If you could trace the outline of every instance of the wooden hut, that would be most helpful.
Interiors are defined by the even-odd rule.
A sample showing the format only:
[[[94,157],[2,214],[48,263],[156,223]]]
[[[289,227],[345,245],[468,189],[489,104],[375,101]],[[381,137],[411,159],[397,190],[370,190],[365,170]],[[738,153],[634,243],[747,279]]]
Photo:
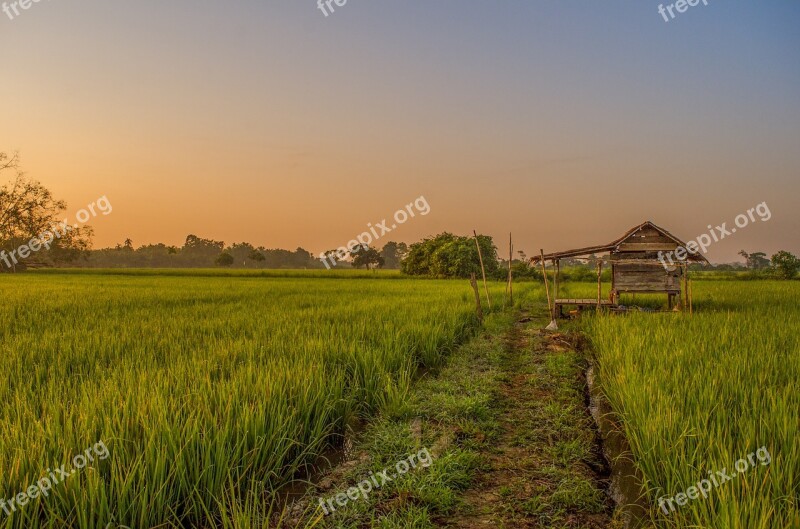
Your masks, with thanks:
[[[618,304],[621,293],[663,293],[667,295],[669,308],[672,308],[675,298],[682,299],[681,278],[686,291],[687,266],[691,262],[708,263],[693,244],[689,246],[666,230],[647,220],[630,230],[618,239],[607,244],[547,254],[543,256],[544,260],[552,262],[555,270],[555,306],[559,314],[564,305],[589,306],[614,306]],[[598,299],[559,299],[558,294],[560,259],[584,257],[608,253],[612,271],[612,282],[609,300],[600,300],[600,281],[601,265],[598,263]],[[539,256],[530,260],[535,264],[541,261],[543,257]]]

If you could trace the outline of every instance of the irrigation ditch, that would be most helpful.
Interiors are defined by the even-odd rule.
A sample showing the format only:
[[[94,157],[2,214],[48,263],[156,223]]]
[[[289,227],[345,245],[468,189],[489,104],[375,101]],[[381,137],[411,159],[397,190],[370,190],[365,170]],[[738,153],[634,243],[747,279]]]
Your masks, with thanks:
[[[585,372],[586,391],[585,400],[586,406],[592,418],[596,432],[598,448],[607,466],[609,472],[607,492],[614,503],[620,519],[626,529],[636,529],[647,527],[650,521],[650,510],[644,484],[644,477],[635,465],[634,456],[616,415],[602,390],[596,376],[596,367],[587,336],[578,330],[570,339],[572,346],[586,358],[588,365]]]
[[[597,370],[588,335],[568,323],[565,330],[555,331],[541,330],[548,340],[571,347],[586,360],[586,368],[583,375],[585,390],[585,407],[592,420],[598,457],[602,458],[605,467],[602,471],[607,493],[614,505],[615,511],[614,519],[626,529],[636,529],[651,527],[650,509],[644,484],[644,477],[635,465],[634,456],[617,416],[605,395],[597,379]]]
[[[616,506],[627,529],[637,529],[646,525],[649,520],[649,510],[645,493],[643,477],[635,465],[630,447],[610,405],[595,379],[595,365],[590,365],[586,372],[588,407],[598,432],[600,448],[610,470],[609,488],[608,492]]]

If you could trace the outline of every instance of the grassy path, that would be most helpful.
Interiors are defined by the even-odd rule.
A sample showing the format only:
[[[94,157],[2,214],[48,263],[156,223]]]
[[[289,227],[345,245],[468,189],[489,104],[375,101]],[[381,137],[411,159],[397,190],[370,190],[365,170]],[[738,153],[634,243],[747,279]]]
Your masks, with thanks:
[[[584,361],[563,336],[540,332],[546,321],[543,317],[524,318],[519,314],[492,315],[482,333],[457,350],[444,368],[416,384],[404,405],[368,427],[350,464],[324,481],[306,507],[316,510],[312,526],[351,529],[377,526],[384,529],[463,528],[617,528],[611,517],[613,509],[604,490],[606,469],[600,456],[585,399]],[[332,498],[361,482],[366,476],[391,466],[422,448],[430,449],[432,464],[415,469],[321,517],[317,498]]]
[[[538,331],[547,322],[538,320],[528,324],[514,323],[503,336],[504,347],[499,364],[501,374],[495,403],[499,428],[495,437],[481,454],[485,464],[472,486],[463,496],[464,506],[441,525],[450,528],[469,529],[481,527],[569,527],[592,528],[609,527],[611,507],[603,491],[606,472],[595,442],[595,437],[584,399],[583,362],[564,337]]]

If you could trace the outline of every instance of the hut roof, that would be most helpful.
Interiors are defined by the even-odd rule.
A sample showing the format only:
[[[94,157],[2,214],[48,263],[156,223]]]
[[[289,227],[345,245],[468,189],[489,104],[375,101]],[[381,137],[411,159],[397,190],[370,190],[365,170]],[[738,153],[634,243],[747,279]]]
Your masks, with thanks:
[[[592,255],[592,254],[612,251],[619,248],[619,246],[644,228],[651,228],[656,230],[661,234],[687,250],[687,261],[700,262],[708,264],[708,260],[703,255],[696,251],[692,252],[687,248],[685,243],[664,229],[649,221],[645,222],[631,229],[618,239],[608,244],[557,252],[543,255],[545,260],[549,260]],[[537,263],[541,260],[541,256],[536,256],[531,259],[531,263]]]

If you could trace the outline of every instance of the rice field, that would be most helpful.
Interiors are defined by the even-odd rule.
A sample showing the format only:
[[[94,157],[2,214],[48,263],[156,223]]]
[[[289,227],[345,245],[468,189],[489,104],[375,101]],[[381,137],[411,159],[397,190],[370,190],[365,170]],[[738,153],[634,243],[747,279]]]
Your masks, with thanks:
[[[417,368],[436,366],[476,327],[473,294],[464,281],[408,280],[396,273],[276,271],[104,271],[0,275],[0,351],[4,358],[0,392],[0,528],[105,528],[109,522],[136,528],[269,528],[268,511],[281,487],[305,473],[317,456],[338,443],[347,425],[401,405]],[[687,527],[761,529],[799,527],[800,455],[800,398],[797,381],[800,374],[800,282],[695,282],[695,315],[638,313],[614,317],[587,315],[580,323],[592,342],[597,377],[629,442],[647,490],[653,525],[660,528]],[[6,512],[12,499],[61,466],[73,467],[74,457],[103,441],[106,454],[53,486],[48,493]],[[672,509],[660,510],[659,499],[674,498],[720,470],[733,478]],[[593,283],[562,284],[562,296],[589,297],[597,294]],[[769,452],[769,465],[761,458],[740,474],[734,465],[762,447]],[[525,284],[518,290],[523,299],[544,294],[540,285]],[[493,284],[493,298],[502,299],[502,284]],[[664,299],[637,299],[633,301],[655,306]]]
[[[599,382],[617,416],[646,482],[654,525],[660,528],[778,529],[800,527],[800,444],[798,437],[800,426],[800,316],[800,282],[713,282],[697,281],[694,286],[696,314],[632,314],[622,317],[586,318],[585,323],[596,357]],[[695,499],[684,497],[670,505],[663,499],[675,497],[713,476],[717,478],[703,495],[694,490]],[[763,446],[770,457],[750,457],[756,464],[738,464]],[[732,477],[727,482],[719,473]]]
[[[370,416],[402,400],[418,367],[438,365],[451,347],[471,333],[475,325],[473,294],[465,281],[425,281],[401,279],[394,274],[373,275],[353,274],[354,281],[334,273],[223,274],[138,272],[124,274],[92,273],[0,275],[0,349],[4,368],[0,374],[0,494],[7,502],[64,463],[68,471],[75,457],[102,440],[109,453],[56,485],[48,493],[0,515],[0,528],[69,528],[96,529],[113,522],[136,528],[268,527],[261,509],[275,498],[271,494],[336,441],[352,420]]]

